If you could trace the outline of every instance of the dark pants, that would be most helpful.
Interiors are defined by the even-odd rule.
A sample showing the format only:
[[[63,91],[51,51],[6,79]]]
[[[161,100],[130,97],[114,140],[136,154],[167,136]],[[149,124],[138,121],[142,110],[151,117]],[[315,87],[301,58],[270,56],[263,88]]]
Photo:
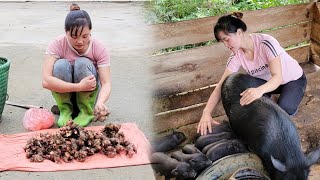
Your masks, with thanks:
[[[279,86],[278,88],[271,92],[264,94],[269,97],[273,94],[280,94],[278,101],[277,100],[278,105],[290,115],[292,116],[295,115],[301,102],[305,92],[307,81],[305,74],[303,72],[303,75],[298,79],[294,81],[291,81],[285,84]],[[258,79],[258,82],[262,83],[259,85],[265,84],[267,81],[260,79],[256,78]]]

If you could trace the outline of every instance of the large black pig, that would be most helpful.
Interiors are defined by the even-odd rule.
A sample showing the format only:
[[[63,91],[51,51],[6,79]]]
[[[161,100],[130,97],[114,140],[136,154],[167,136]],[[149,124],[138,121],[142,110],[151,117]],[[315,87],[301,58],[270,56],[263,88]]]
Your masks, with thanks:
[[[253,151],[262,159],[263,163],[270,175],[271,179],[282,180],[303,180],[308,179],[309,170],[310,166],[316,162],[320,155],[320,150],[318,149],[305,156],[301,150],[300,139],[296,128],[294,124],[287,113],[283,110],[275,103],[268,98],[264,96],[247,105],[243,106],[240,105],[240,93],[251,87],[258,87],[257,79],[249,75],[234,73],[229,76],[224,82],[222,86],[222,93],[221,95],[223,106],[229,119],[232,129],[249,147]]]

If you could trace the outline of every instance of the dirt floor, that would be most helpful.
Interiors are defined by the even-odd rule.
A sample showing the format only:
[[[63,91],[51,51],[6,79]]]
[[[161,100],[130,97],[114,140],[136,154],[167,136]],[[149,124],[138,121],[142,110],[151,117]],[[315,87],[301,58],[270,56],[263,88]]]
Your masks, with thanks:
[[[320,124],[318,123],[313,125],[309,128],[308,129],[307,131],[299,131],[301,137],[303,148],[304,149],[306,153],[308,153],[313,150],[320,147],[319,144]],[[318,161],[316,164],[311,167],[311,171],[309,175],[309,180],[319,180],[320,178],[320,162],[318,159]]]
[[[319,76],[319,71],[312,75],[312,79],[308,82],[309,90],[307,88],[306,98],[303,99],[301,108],[297,115],[293,119],[297,126],[299,133],[301,139],[302,149],[306,154],[320,147],[320,143],[319,139],[320,132],[319,111],[320,95],[318,86]],[[309,175],[309,180],[316,180],[320,179],[320,159],[318,162],[311,167],[311,171]]]
[[[111,113],[106,122],[94,123],[89,125],[101,125],[111,122],[116,123],[135,122],[148,138],[152,137],[151,124],[151,93],[147,56],[151,41],[151,35],[144,21],[144,10],[142,2],[127,3],[93,2],[78,2],[79,6],[90,14],[93,25],[92,35],[101,40],[110,49],[111,59],[112,93],[107,105]],[[11,60],[8,91],[10,101],[41,106],[49,109],[55,103],[50,92],[42,88],[41,81],[41,68],[45,49],[48,43],[57,36],[64,33],[64,20],[70,6],[70,2],[0,2],[0,35],[0,55]],[[0,179],[95,179],[154,179],[152,168],[148,165],[116,168],[58,172],[20,172],[12,171],[0,172]],[[0,125],[0,133],[11,134],[25,132],[21,122],[26,109],[9,106],[5,106]]]

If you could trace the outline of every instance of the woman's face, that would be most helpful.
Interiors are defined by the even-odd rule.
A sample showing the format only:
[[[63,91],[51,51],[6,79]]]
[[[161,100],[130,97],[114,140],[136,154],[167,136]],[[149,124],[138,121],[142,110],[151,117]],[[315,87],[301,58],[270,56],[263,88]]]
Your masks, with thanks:
[[[231,51],[235,53],[239,50],[241,42],[240,32],[239,28],[238,31],[234,33],[230,33],[226,34],[222,31],[221,30],[218,34],[221,40],[221,42],[223,42],[225,46],[226,47],[231,50]]]
[[[73,48],[79,52],[83,53],[87,50],[89,42],[90,42],[91,31],[88,26],[84,26],[79,28],[77,34],[75,34],[76,29],[75,27],[72,34],[70,31],[67,31],[67,37],[69,41]],[[71,36],[71,34],[73,35],[75,36]],[[81,29],[83,28],[83,30]],[[81,31],[82,30],[82,33]]]

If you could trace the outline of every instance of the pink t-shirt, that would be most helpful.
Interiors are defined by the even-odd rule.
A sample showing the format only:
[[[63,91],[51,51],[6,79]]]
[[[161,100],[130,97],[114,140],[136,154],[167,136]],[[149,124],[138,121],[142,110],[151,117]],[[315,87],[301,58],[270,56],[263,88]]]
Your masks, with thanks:
[[[90,39],[90,43],[87,51],[83,54],[79,54],[71,45],[67,38],[67,34],[66,36],[65,34],[58,37],[54,40],[50,42],[46,50],[45,54],[52,55],[58,59],[67,59],[72,65],[76,59],[80,57],[86,57],[90,59],[96,67],[105,67],[110,66],[110,58],[109,54],[107,50],[101,42],[93,38]]]
[[[232,53],[227,63],[227,69],[233,72],[237,72],[241,66],[246,70],[249,75],[268,81],[271,77],[269,66],[270,61],[276,57],[280,56],[282,68],[282,74],[283,80],[282,84],[286,84],[286,83],[291,81],[296,80],[301,77],[303,73],[302,69],[296,60],[291,57],[280,45],[278,41],[273,37],[266,34],[254,33],[250,35],[254,44],[254,60],[248,60],[245,56],[243,51],[239,49],[236,53]]]

